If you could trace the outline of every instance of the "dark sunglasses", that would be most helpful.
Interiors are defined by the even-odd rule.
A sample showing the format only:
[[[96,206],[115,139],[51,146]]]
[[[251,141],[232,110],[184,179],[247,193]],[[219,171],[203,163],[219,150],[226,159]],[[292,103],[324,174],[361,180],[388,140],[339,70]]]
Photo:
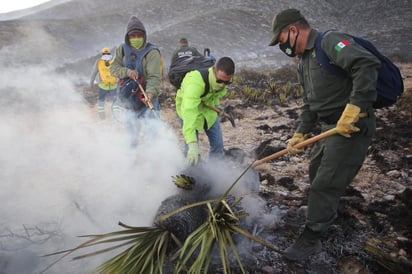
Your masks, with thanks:
[[[218,80],[217,78],[216,83],[221,84],[222,84],[222,83],[226,85],[230,85],[232,82],[232,80],[226,81],[219,79]]]

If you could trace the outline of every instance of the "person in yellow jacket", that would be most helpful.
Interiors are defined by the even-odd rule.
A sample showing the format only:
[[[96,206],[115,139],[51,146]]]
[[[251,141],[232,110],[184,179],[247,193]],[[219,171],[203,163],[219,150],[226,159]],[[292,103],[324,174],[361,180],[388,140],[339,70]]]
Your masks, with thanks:
[[[184,77],[176,95],[176,110],[182,124],[182,132],[186,143],[184,151],[189,165],[196,165],[200,158],[200,153],[198,143],[198,132],[204,130],[208,138],[210,146],[209,157],[223,157],[224,149],[222,133],[219,116],[217,112],[208,108],[207,106],[217,107],[220,103],[220,99],[227,93],[226,85],[230,84],[235,71],[235,65],[232,59],[228,57],[221,57],[214,66],[208,69],[208,85],[204,81],[200,71],[196,70],[188,72]],[[209,91],[205,89],[209,86]]]
[[[117,91],[117,78],[111,75],[110,71],[110,67],[112,62],[113,57],[111,53],[110,49],[105,47],[101,51],[101,57],[95,62],[90,80],[90,87],[93,89],[95,79],[98,74],[98,114],[100,119],[103,120],[105,119],[105,105],[106,97],[108,97],[110,102],[113,104],[112,111],[119,111],[119,106],[115,103]]]

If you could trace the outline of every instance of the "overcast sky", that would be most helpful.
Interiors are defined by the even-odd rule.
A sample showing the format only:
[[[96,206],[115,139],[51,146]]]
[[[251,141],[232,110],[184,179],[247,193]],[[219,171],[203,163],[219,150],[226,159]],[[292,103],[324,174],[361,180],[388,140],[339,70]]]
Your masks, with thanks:
[[[7,1],[2,1],[1,5],[0,6],[0,13],[5,13],[18,10],[32,7],[49,1],[49,0],[11,0]]]

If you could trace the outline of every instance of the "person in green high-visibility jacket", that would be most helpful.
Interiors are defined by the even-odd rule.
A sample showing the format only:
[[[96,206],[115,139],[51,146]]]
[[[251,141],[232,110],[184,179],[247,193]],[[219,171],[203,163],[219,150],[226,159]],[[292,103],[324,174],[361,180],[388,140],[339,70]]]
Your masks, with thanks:
[[[309,174],[310,188],[308,198],[308,209],[304,229],[299,238],[283,252],[283,256],[290,260],[300,261],[322,250],[321,236],[337,217],[337,210],[340,197],[359,171],[368,151],[369,146],[375,131],[375,119],[373,105],[377,96],[376,88],[378,72],[380,65],[380,60],[366,49],[356,43],[351,35],[336,31],[331,31],[325,34],[320,42],[322,49],[333,63],[347,72],[348,77],[343,77],[328,72],[321,68],[316,58],[315,42],[320,33],[311,27],[298,9],[286,9],[273,17],[272,26],[273,36],[269,46],[279,45],[280,50],[290,57],[299,57],[299,77],[303,90],[303,105],[296,131],[288,142],[287,149],[291,155],[302,151],[293,146],[305,140],[308,133],[314,129],[315,125],[320,124],[322,132],[335,127],[337,134],[320,141],[314,145],[310,154]]]
[[[227,92],[226,85],[230,84],[235,71],[235,65],[232,59],[228,57],[223,57],[218,60],[216,64],[208,69],[208,85],[204,81],[200,71],[196,70],[191,71],[186,74],[183,79],[181,85],[176,94],[176,110],[182,124],[182,132],[186,143],[184,151],[189,165],[196,165],[200,158],[200,154],[198,142],[198,132],[204,130],[208,138],[210,146],[209,156],[218,158],[223,156],[224,152],[224,147],[219,115],[216,111],[210,109],[208,106],[216,107],[220,104],[220,100]],[[208,86],[209,90],[205,90]]]

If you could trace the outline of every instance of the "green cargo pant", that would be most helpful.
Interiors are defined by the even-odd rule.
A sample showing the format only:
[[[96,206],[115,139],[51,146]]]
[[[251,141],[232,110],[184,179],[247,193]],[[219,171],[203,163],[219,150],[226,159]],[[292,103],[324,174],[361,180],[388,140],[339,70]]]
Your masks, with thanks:
[[[360,169],[367,154],[370,143],[375,131],[375,119],[372,113],[372,116],[360,120],[356,125],[361,128],[360,132],[353,134],[351,138],[344,137],[338,134],[327,138],[315,144],[310,154],[309,174],[310,182],[310,187],[308,201],[308,210],[306,222],[306,226],[315,231],[323,232],[327,229],[337,216],[337,210],[340,197],[344,193],[346,188],[352,181]],[[325,131],[335,126],[327,125],[322,125],[322,131]]]

